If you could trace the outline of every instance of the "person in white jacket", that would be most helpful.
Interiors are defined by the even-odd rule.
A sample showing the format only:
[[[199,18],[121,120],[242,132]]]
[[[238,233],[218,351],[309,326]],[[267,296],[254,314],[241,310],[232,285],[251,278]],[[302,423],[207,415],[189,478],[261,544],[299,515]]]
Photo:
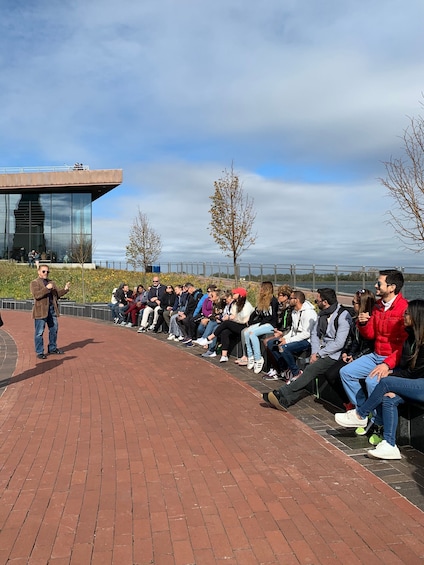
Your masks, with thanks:
[[[285,377],[290,382],[296,379],[302,373],[297,365],[295,356],[299,355],[305,351],[310,349],[310,339],[312,329],[317,319],[317,314],[314,307],[310,302],[306,300],[305,294],[301,291],[293,291],[290,296],[290,306],[292,309],[292,324],[289,332],[279,339],[277,350],[272,351],[278,367],[282,370]],[[278,378],[277,374],[273,378]]]

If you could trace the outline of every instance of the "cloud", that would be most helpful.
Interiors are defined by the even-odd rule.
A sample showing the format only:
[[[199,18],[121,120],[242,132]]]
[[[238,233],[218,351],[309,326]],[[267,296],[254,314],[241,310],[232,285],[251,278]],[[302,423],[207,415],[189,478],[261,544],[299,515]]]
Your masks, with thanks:
[[[139,205],[163,235],[164,257],[223,257],[208,232],[208,209],[214,181],[233,160],[248,193],[256,200],[258,241],[246,254],[246,260],[275,262],[279,256],[283,261],[378,262],[388,263],[394,256],[415,262],[415,256],[404,255],[384,214],[390,204],[376,178],[385,174],[382,162],[401,151],[400,135],[408,123],[408,117],[421,111],[424,4],[419,0],[402,4],[394,0],[377,0],[371,3],[333,0],[273,1],[247,3],[241,0],[137,2],[122,0],[119,5],[109,0],[13,1],[5,2],[0,30],[0,70],[3,79],[0,147],[4,166],[58,165],[78,161],[95,168],[124,168],[124,184],[94,204],[94,229],[99,257],[124,258],[129,227]]]

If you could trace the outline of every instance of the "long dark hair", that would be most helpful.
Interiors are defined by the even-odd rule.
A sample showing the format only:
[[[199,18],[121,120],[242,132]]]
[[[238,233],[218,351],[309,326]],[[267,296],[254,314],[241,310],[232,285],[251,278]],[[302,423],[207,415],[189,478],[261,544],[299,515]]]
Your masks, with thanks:
[[[411,319],[411,327],[414,333],[415,347],[409,360],[410,368],[414,369],[420,348],[424,345],[424,299],[416,299],[412,300],[408,303],[407,311]]]
[[[374,293],[366,289],[361,289],[363,290],[359,290],[354,294],[359,304],[359,309],[358,314],[366,312],[371,314],[373,308],[375,304],[376,300]]]

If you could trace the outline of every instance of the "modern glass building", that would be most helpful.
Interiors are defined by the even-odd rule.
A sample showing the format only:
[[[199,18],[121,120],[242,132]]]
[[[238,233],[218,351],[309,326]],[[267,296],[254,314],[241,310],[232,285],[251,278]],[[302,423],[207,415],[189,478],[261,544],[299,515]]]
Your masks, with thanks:
[[[122,183],[122,170],[91,170],[81,165],[77,167],[60,167],[52,169],[18,170],[5,169],[0,172],[0,259],[10,259],[27,262],[28,254],[33,250],[39,253],[41,259],[53,262],[72,262],[76,247],[84,245],[90,251],[92,247],[92,202]],[[92,258],[88,255],[84,262],[90,263]]]

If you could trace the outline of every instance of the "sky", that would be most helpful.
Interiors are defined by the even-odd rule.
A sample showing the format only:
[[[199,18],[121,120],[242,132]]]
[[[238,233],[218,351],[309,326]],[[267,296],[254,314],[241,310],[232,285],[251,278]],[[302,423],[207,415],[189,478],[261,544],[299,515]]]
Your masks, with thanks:
[[[0,167],[39,167],[69,165],[80,162],[92,169],[123,169],[123,184],[93,203],[93,232],[96,260],[124,260],[131,225],[139,208],[162,238],[162,252],[158,263],[181,261],[229,261],[209,233],[209,210],[215,182],[233,164],[246,194],[254,200],[256,243],[239,258],[244,263],[373,266],[420,266],[421,255],[406,251],[387,219],[393,203],[378,178],[386,177],[384,162],[403,155],[402,132],[422,110],[424,83],[424,1],[416,0],[179,0],[2,0],[0,24]]]

